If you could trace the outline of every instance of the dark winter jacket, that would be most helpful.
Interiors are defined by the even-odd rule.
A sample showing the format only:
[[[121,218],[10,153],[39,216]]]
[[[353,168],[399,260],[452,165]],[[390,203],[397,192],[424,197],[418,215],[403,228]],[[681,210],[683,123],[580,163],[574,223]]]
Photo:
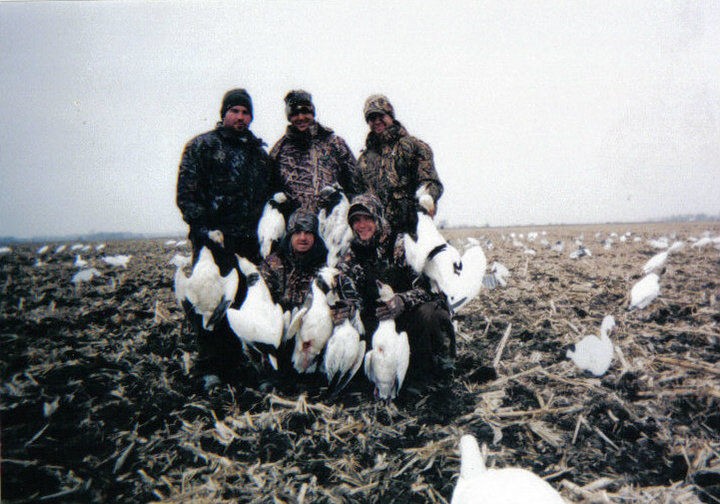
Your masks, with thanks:
[[[204,234],[209,230],[218,229],[227,237],[257,242],[257,226],[265,203],[272,194],[276,183],[271,171],[271,164],[262,142],[249,131],[240,134],[219,125],[216,129],[193,138],[186,144],[180,165],[177,186],[177,203],[185,222],[190,225],[191,236]]]
[[[281,185],[296,208],[302,208],[314,213],[318,212],[317,201],[321,188],[338,182],[350,199],[355,192],[353,184],[356,174],[356,160],[345,141],[330,129],[315,122],[306,132],[300,132],[293,126],[288,126],[286,133],[271,149],[270,156],[278,173]]]

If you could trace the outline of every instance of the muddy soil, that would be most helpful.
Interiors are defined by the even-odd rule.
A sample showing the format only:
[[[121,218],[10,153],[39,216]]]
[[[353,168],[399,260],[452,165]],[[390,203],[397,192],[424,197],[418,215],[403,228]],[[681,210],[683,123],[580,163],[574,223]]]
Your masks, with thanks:
[[[690,243],[668,258],[659,296],[646,310],[627,312],[629,290],[642,276],[641,267],[656,251],[647,240],[664,236],[685,240],[720,234],[720,223],[446,230],[446,237],[457,243],[467,235],[481,240],[489,260],[505,264],[512,273],[507,286],[484,291],[457,314],[458,355],[453,381],[433,383],[426,390],[404,389],[394,406],[375,403],[368,388],[358,383],[333,405],[324,400],[322,381],[307,380],[270,390],[254,381],[221,384],[208,390],[192,369],[197,355],[194,338],[172,293],[174,267],[167,263],[179,249],[160,240],[113,242],[82,255],[103,274],[78,286],[72,284],[74,252],[48,253],[36,267],[38,245],[16,247],[0,257],[0,342],[1,346],[2,502],[449,502],[459,468],[458,439],[469,432],[486,444],[492,465],[524,467],[547,479],[570,502],[641,502],[720,503],[720,253],[711,246],[693,248]],[[618,325],[612,336],[616,349],[610,370],[601,378],[579,371],[564,353],[585,334],[597,334],[603,316],[614,315]],[[108,266],[99,257],[114,254],[133,254],[127,269]],[[570,259],[580,235],[593,256]],[[565,242],[563,252],[553,251],[541,240]],[[609,236],[614,241],[607,250],[602,244]]]

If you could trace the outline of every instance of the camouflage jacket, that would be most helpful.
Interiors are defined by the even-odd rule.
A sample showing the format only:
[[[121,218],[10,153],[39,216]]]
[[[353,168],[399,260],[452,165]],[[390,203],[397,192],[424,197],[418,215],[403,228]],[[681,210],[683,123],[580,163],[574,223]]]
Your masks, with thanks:
[[[180,164],[177,185],[177,203],[185,222],[190,225],[191,234],[217,228],[227,235],[257,241],[257,226],[265,203],[272,193],[275,185],[271,164],[262,142],[249,131],[240,135],[219,125],[216,129],[193,138],[186,144]]]
[[[300,133],[292,126],[288,126],[286,133],[271,149],[270,156],[278,173],[281,185],[296,208],[302,208],[314,213],[318,213],[317,202],[319,191],[328,184],[339,183],[350,199],[355,192],[353,184],[356,176],[356,160],[350,149],[342,138],[334,134],[332,130],[315,123],[310,128],[307,134]]]
[[[310,289],[311,283],[318,271],[325,263],[327,250],[321,239],[317,238],[312,249],[301,256],[297,256],[291,252],[289,237],[285,237],[281,243],[277,251],[269,255],[260,266],[260,272],[268,287],[274,302],[280,304],[285,311],[302,305]]]
[[[360,312],[366,330],[371,334],[377,324],[375,310],[379,306],[376,279],[388,284],[403,300],[406,311],[423,303],[434,300],[444,300],[444,296],[431,292],[429,281],[425,275],[418,276],[406,261],[402,235],[399,235],[392,247],[381,238],[378,245],[363,246],[354,240],[349,251],[340,261],[337,267],[340,271],[338,278],[338,298]]]
[[[369,192],[375,194],[385,207],[385,217],[389,223],[394,234],[408,230],[408,223],[414,222],[413,216],[408,214],[417,212],[415,193],[420,184],[430,183],[429,191],[436,203],[443,193],[443,186],[435,169],[432,150],[427,144],[409,134],[399,122],[396,122],[379,135],[372,132],[367,136],[365,149],[361,152],[358,162],[358,177],[354,183],[357,193]]]

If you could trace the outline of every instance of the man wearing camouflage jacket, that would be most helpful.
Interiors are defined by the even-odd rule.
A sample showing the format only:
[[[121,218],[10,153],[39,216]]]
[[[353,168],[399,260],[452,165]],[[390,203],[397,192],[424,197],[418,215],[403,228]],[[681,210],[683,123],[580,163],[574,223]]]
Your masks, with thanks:
[[[366,101],[364,108],[364,117],[370,128],[365,147],[358,158],[358,178],[355,183],[356,193],[371,192],[377,196],[385,209],[385,216],[391,227],[391,236],[395,236],[399,233],[414,230],[417,208],[415,193],[422,184],[427,184],[430,194],[436,204],[443,192],[443,186],[435,169],[432,150],[426,143],[410,135],[401,123],[395,119],[394,109],[385,95],[372,95]]]
[[[260,272],[266,283],[274,301],[282,306],[283,310],[291,310],[302,305],[310,290],[310,286],[320,268],[326,264],[327,248],[318,233],[318,217],[314,214],[301,209],[296,211],[290,216],[286,229],[286,233],[277,250],[268,256],[260,267]]]
[[[284,311],[291,311],[302,306],[311,290],[311,285],[321,267],[325,265],[327,249],[318,232],[318,219],[315,214],[299,209],[292,214],[288,220],[285,235],[277,249],[264,260],[260,267],[260,272],[267,285],[274,302],[280,304]],[[287,378],[296,375],[291,360],[294,344],[294,340],[282,343],[277,355],[280,374]]]
[[[195,260],[202,246],[209,246],[222,270],[226,270],[234,264],[236,253],[257,263],[260,259],[258,244],[257,227],[265,203],[273,193],[276,182],[268,155],[263,147],[263,142],[248,129],[253,117],[252,99],[244,89],[232,89],[224,95],[220,112],[221,120],[213,130],[193,138],[186,144],[180,165],[177,186],[177,204],[185,221],[190,227],[189,237],[192,242]]]
[[[285,133],[271,149],[270,156],[277,170],[281,185],[295,208],[300,208],[314,213],[318,213],[318,196],[323,187],[338,183],[350,199],[355,192],[353,184],[356,170],[356,160],[346,142],[332,131],[315,120],[315,109],[310,93],[302,90],[292,90],[285,97],[285,112],[290,123]]]
[[[443,294],[431,292],[428,278],[423,275],[418,276],[406,262],[402,234],[393,244],[388,241],[388,225],[383,216],[382,204],[374,195],[364,194],[353,198],[348,214],[348,221],[352,228],[354,236],[350,250],[338,264],[338,300],[333,309],[334,323],[339,324],[359,310],[366,331],[365,338],[369,349],[372,342],[371,338],[380,320],[395,318],[398,331],[407,331],[411,352],[408,376],[411,381],[424,382],[439,376],[448,378],[455,355],[455,335],[446,298]],[[379,303],[376,279],[389,284],[396,294],[389,303]]]

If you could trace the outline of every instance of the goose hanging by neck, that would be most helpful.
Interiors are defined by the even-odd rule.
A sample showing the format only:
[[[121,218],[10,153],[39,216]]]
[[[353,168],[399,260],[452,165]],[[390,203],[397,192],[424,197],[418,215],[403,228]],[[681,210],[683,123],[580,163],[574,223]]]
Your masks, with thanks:
[[[238,287],[239,279],[237,270],[232,269],[225,277],[221,277],[219,268],[215,262],[212,253],[207,247],[202,247],[196,263],[189,278],[183,273],[182,268],[177,268],[175,276],[175,294],[179,304],[183,305],[187,302],[197,314],[201,315],[203,328],[209,331],[213,330],[215,323],[224,315],[227,308],[234,300]]]

